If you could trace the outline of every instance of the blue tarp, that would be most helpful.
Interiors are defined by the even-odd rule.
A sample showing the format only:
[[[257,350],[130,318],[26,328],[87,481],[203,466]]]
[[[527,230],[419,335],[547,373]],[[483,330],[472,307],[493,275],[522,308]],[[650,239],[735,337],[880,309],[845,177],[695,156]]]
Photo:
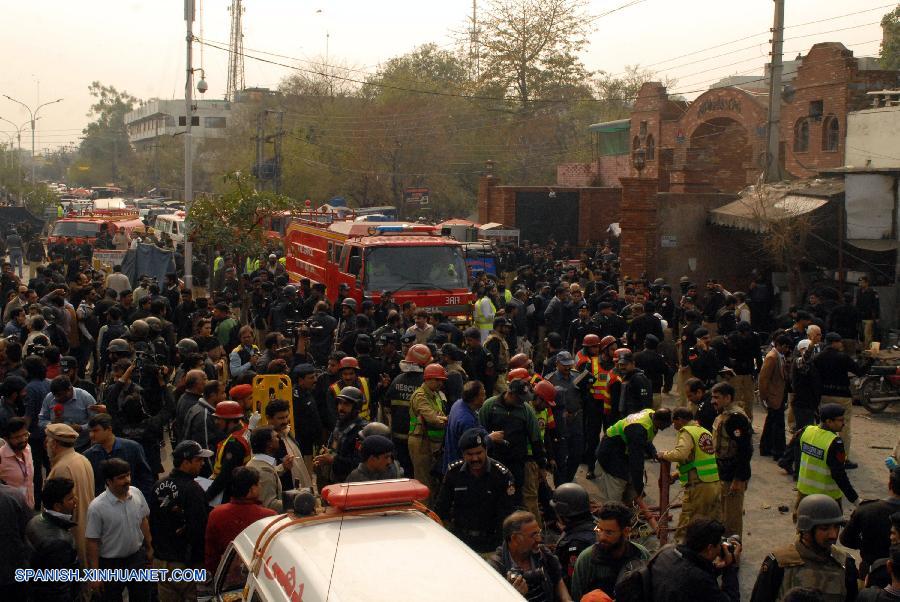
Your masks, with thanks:
[[[132,283],[137,283],[141,276],[148,276],[152,278],[156,278],[158,282],[164,282],[165,274],[176,272],[173,250],[165,250],[151,244],[139,244],[137,249],[129,250],[122,262],[122,273],[126,274]]]

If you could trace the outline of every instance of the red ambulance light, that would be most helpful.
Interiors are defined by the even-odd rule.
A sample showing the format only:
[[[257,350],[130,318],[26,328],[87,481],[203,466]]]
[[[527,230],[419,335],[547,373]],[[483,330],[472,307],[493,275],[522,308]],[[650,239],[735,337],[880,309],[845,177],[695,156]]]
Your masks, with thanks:
[[[388,506],[407,505],[413,502],[427,499],[430,490],[426,486],[414,479],[398,479],[394,480],[354,483],[345,483],[326,486],[321,493],[322,498],[331,506],[340,511],[355,510]]]

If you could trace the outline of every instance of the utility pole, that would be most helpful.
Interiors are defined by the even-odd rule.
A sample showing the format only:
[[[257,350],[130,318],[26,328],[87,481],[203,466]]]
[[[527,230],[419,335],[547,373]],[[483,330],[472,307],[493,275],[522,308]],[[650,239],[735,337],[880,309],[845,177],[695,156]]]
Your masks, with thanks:
[[[192,252],[190,211],[193,200],[192,179],[192,93],[193,74],[192,61],[193,24],[195,11],[195,0],[185,0],[186,42],[185,116],[184,153],[184,198],[186,214],[184,241],[184,285],[189,290],[193,288],[192,275]]]
[[[159,127],[159,120],[158,118],[154,120],[155,126],[155,142],[154,146],[155,152],[155,184],[156,194],[159,195],[160,189],[160,156],[159,152],[160,148]]]
[[[277,111],[278,119],[278,127],[273,137],[274,164],[273,167],[273,192],[277,194],[280,192],[281,184],[281,168],[282,142],[284,131],[283,123],[284,111]]]
[[[774,16],[774,24],[772,29],[769,97],[765,182],[769,183],[781,181],[783,177],[781,166],[780,147],[780,125],[781,83],[783,67],[782,62],[784,30],[784,20],[785,0],[774,0],[775,7]]]
[[[256,186],[258,193],[264,189],[263,178],[263,165],[264,133],[264,121],[266,117],[266,110],[261,110],[257,116],[256,152],[256,174],[257,182]]]
[[[30,107],[24,103],[9,96],[4,94],[4,97],[24,107],[29,112],[32,137],[32,151],[31,174],[31,183],[33,188],[36,184],[35,173],[35,124],[38,119],[37,115],[41,108],[48,105],[62,102],[63,98],[41,104],[39,104],[33,112]]]
[[[480,75],[480,66],[479,34],[477,16],[477,0],[472,0],[472,28],[470,40],[470,59],[471,63],[473,80],[477,81]]]

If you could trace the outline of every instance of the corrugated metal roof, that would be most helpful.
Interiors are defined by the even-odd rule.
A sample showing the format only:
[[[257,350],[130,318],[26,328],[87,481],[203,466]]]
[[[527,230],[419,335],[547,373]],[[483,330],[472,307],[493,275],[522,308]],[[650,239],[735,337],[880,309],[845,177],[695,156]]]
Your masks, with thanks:
[[[630,130],[630,119],[620,119],[622,120],[617,120],[593,124],[588,127],[589,131],[594,132],[610,133]]]
[[[709,211],[708,216],[710,224],[762,233],[769,230],[771,222],[794,218],[814,212],[828,203],[828,199],[843,192],[843,184],[829,181],[815,181],[806,186],[786,183],[757,186],[752,186],[741,192],[740,198],[721,207]]]

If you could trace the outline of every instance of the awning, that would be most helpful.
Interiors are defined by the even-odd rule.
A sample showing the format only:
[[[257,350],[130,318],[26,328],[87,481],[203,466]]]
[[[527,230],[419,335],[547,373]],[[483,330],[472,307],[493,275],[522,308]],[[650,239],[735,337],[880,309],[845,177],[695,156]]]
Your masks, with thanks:
[[[867,239],[847,239],[846,242],[851,245],[860,249],[877,252],[885,252],[897,249],[900,245],[900,241],[885,239],[881,240]]]
[[[758,196],[752,193],[743,196],[739,199],[709,212],[709,222],[715,225],[762,233],[768,231],[772,221],[778,221],[808,214],[826,205],[828,201],[822,198],[804,196],[795,194]]]
[[[622,119],[618,120],[592,124],[587,128],[592,132],[611,133],[625,131],[630,131],[630,119]]]

